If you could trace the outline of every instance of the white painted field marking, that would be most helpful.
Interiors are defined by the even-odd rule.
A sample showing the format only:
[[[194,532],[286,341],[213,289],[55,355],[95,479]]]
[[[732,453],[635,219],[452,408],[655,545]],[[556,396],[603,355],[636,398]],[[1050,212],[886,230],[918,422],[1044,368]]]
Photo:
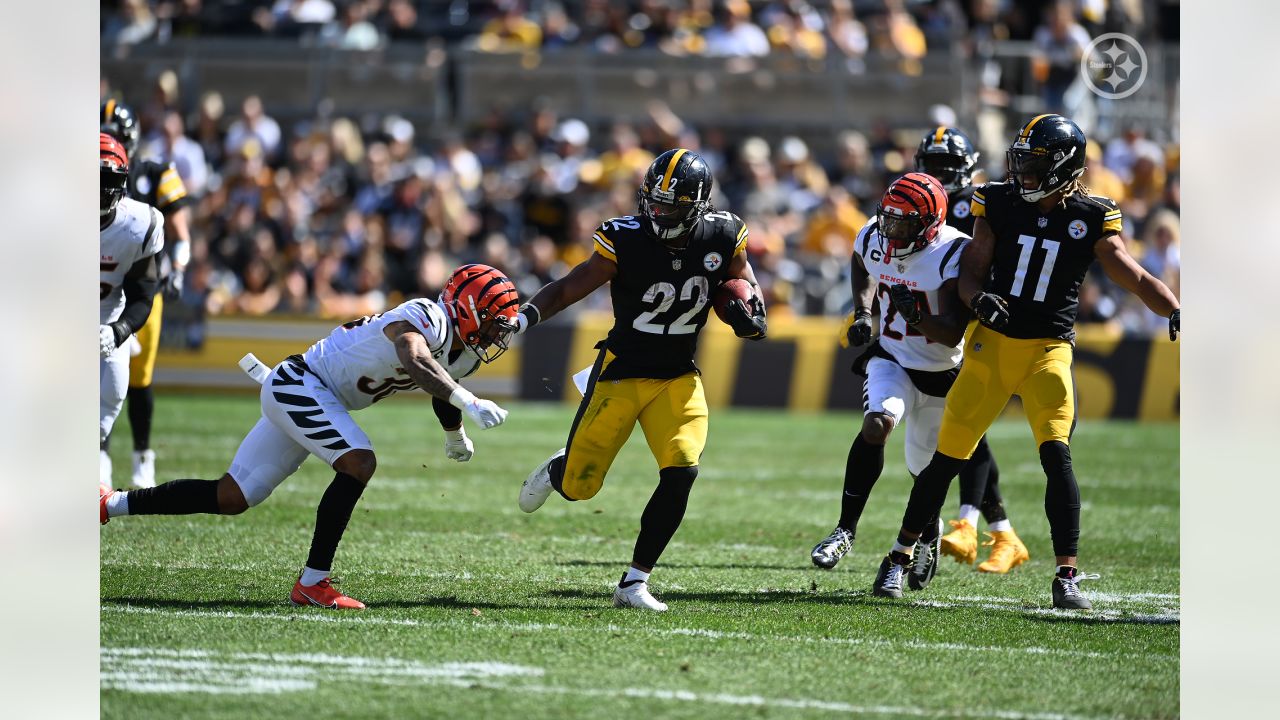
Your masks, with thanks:
[[[315,690],[321,682],[342,681],[404,686],[441,685],[508,692],[611,698],[638,698],[661,701],[825,711],[849,715],[883,715],[925,717],[978,717],[1008,720],[1070,720],[1071,715],[976,709],[959,711],[883,705],[858,705],[841,702],[644,688],[585,688],[517,682],[546,675],[544,669],[497,662],[445,663],[430,665],[404,659],[281,653],[231,653],[194,649],[108,647],[100,649],[103,689],[142,693],[275,694]]]
[[[264,620],[283,622],[315,622],[360,625],[387,625],[436,628],[460,628],[474,630],[541,632],[581,632],[605,634],[625,633],[642,635],[699,637],[716,640],[754,641],[774,641],[826,645],[876,647],[930,651],[947,650],[1093,658],[1115,658],[1138,655],[1144,659],[1178,661],[1178,655],[1120,652],[1101,652],[1034,646],[1000,646],[912,640],[896,640],[873,638],[849,638],[759,634],[694,628],[660,628],[626,627],[610,623],[602,626],[573,626],[551,623],[523,623],[474,621],[467,619],[452,621],[425,621],[364,615],[300,612],[284,614],[254,612],[165,609],[134,606],[102,605],[101,612],[188,617]]]

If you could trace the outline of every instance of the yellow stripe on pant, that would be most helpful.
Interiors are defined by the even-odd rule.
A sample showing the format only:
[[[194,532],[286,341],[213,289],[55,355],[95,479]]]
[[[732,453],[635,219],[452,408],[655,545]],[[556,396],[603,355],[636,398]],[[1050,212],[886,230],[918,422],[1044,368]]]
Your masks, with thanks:
[[[1075,411],[1071,371],[1072,349],[1068,341],[1047,339],[1013,339],[975,323],[964,348],[964,363],[947,397],[938,440],[938,451],[950,457],[967,459],[971,456],[979,440],[1003,410],[1013,394],[1019,394],[1037,446],[1051,439],[1068,443]]]
[[[163,297],[158,292],[154,297],[151,312],[143,326],[136,333],[137,339],[141,347],[141,352],[130,359],[129,388],[143,388],[151,386],[160,339],[163,308]]]
[[[598,381],[599,376],[614,358],[612,353],[603,350],[603,357],[598,358],[566,444],[565,468],[561,483],[562,493],[574,500],[588,500],[598,492],[613,461],[638,422],[659,468],[696,466],[707,442],[708,412],[700,376],[693,372],[671,379],[632,378]]]

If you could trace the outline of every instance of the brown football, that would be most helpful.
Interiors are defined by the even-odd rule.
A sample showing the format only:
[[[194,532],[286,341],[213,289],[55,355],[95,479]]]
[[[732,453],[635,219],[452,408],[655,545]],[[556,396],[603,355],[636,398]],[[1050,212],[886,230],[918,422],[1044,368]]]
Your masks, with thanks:
[[[753,296],[752,286],[747,281],[740,279],[730,279],[721,283],[716,289],[713,296],[713,307],[717,316],[721,321],[725,321],[725,311],[728,304],[735,299],[740,299],[746,302]]]

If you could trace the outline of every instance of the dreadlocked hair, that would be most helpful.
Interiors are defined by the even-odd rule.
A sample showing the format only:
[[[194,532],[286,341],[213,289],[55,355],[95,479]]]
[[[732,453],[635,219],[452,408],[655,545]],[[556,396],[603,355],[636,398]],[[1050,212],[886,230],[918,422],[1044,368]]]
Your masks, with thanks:
[[[1078,194],[1082,196],[1088,196],[1092,194],[1090,188],[1082,182],[1079,178],[1075,178],[1066,186],[1063,198]]]

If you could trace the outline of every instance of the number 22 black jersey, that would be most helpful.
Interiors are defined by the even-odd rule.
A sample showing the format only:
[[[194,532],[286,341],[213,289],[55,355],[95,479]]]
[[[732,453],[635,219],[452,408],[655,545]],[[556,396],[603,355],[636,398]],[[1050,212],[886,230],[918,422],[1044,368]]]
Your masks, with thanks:
[[[698,370],[694,361],[698,335],[707,321],[712,291],[725,279],[730,260],[745,248],[748,232],[745,223],[734,213],[719,211],[705,214],[689,233],[685,249],[673,250],[646,234],[637,218],[626,216],[605,221],[593,236],[595,252],[617,264],[617,272],[610,285],[615,321],[606,341],[607,349],[617,357],[602,372],[601,379],[645,378],[668,379]]]
[[[1095,259],[1094,246],[1100,238],[1122,231],[1122,215],[1115,203],[1108,198],[1074,193],[1047,213],[1042,213],[1036,204],[1022,200],[1011,182],[985,184],[972,195],[972,215],[985,218],[994,235],[992,273],[985,288],[1008,301],[1011,317],[1007,326],[998,332],[1010,338],[1028,339],[1051,338],[1070,340],[1074,338],[1080,286],[1089,267]]]

